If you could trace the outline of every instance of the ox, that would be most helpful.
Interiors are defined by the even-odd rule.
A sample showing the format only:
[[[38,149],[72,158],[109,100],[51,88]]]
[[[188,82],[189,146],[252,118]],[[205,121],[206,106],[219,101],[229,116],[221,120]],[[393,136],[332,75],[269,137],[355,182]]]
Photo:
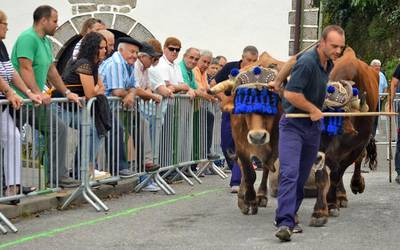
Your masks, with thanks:
[[[274,115],[262,115],[257,113],[239,114],[231,114],[231,120],[232,134],[236,151],[233,157],[238,161],[242,174],[241,184],[238,194],[238,206],[243,214],[256,214],[259,207],[266,207],[268,199],[267,196],[267,182],[269,171],[275,171],[273,163],[277,159],[278,153],[278,124],[282,111],[279,103],[278,106],[278,112]],[[283,62],[277,61],[264,52],[256,63],[243,69],[241,74],[246,74],[255,66],[261,66],[264,68],[274,68],[278,70],[283,66]],[[254,185],[256,178],[256,174],[253,165],[253,161],[262,162],[263,173],[261,182],[257,192],[255,192]],[[228,80],[217,85],[211,90],[212,95],[230,88],[236,88],[239,86],[232,86],[233,82]],[[223,111],[232,111],[236,91],[232,91],[232,96],[227,103],[224,104]],[[248,74],[244,78],[248,79]],[[266,82],[260,84],[266,84]]]
[[[361,165],[365,155],[369,162],[369,166],[372,170],[376,168],[376,148],[373,137],[371,139],[374,117],[354,117],[349,119],[357,132],[358,133],[347,133],[336,136],[322,135],[319,156],[316,160],[305,187],[305,195],[317,197],[310,223],[311,226],[321,226],[327,223],[328,216],[339,216],[339,207],[347,207],[347,198],[342,178],[346,168],[354,163],[354,172],[351,181],[351,189],[354,194],[361,193],[365,190],[365,184],[364,179],[361,175]],[[330,76],[330,80],[334,81],[343,80],[350,80],[355,82],[355,85],[363,95],[362,102],[366,102],[370,111],[376,111],[378,96],[378,88],[379,76],[372,68],[362,61],[357,58],[355,52],[349,47],[343,52],[343,56],[335,61],[333,70]],[[270,176],[269,182],[272,196],[276,195],[279,177],[277,172]],[[290,71],[291,67],[295,62],[295,56],[284,65],[284,72],[280,72],[279,76],[282,80]],[[274,166],[279,169],[279,164],[277,161]]]
[[[344,134],[333,137],[324,134],[321,138],[321,144],[320,151],[325,152],[325,163],[330,171],[330,175],[326,169],[316,171],[316,182],[318,195],[310,225],[315,226],[320,226],[326,223],[328,215],[335,216],[339,216],[339,207],[347,207],[347,201],[346,192],[344,188],[342,178],[346,168],[354,163],[354,173],[351,179],[351,189],[354,194],[361,193],[365,190],[365,184],[364,179],[361,175],[361,165],[366,149],[371,169],[376,167],[376,150],[373,139],[371,140],[373,129],[374,117],[353,117],[351,120],[354,127],[358,133],[354,134]],[[355,86],[359,89],[360,93],[365,93],[364,97],[370,111],[376,111],[378,100],[378,90],[379,76],[377,72],[364,62],[357,58],[355,52],[349,47],[344,50],[343,56],[336,60],[335,65],[330,75],[330,79],[334,81],[341,80],[350,80],[355,82]]]

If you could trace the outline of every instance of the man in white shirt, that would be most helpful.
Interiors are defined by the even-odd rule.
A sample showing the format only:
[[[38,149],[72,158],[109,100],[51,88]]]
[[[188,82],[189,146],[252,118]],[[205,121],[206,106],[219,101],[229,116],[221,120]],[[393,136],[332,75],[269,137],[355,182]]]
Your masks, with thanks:
[[[188,85],[184,83],[181,71],[178,63],[175,62],[178,56],[181,49],[181,42],[177,38],[173,37],[168,37],[165,42],[163,48],[163,55],[160,59],[158,65],[155,67],[163,80],[165,81],[167,87],[172,86],[174,93],[181,92],[187,93],[191,98],[195,98],[195,92],[191,89],[190,89]]]

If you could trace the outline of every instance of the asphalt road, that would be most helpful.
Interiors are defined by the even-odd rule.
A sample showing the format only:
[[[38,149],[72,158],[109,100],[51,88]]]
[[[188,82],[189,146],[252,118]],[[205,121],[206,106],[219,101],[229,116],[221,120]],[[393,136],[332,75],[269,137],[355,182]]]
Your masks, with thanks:
[[[98,213],[88,205],[72,208],[66,211],[49,211],[31,218],[24,218],[15,223],[19,230],[17,234],[0,235],[0,248],[23,249],[180,249],[352,249],[400,249],[400,185],[388,182],[387,165],[385,159],[380,158],[378,171],[365,174],[366,188],[364,194],[358,195],[348,194],[349,207],[340,211],[340,217],[330,218],[328,224],[321,228],[307,227],[315,199],[306,199],[301,208],[300,217],[304,227],[304,233],[295,235],[290,243],[281,243],[275,238],[273,222],[276,203],[274,198],[269,199],[268,207],[260,209],[257,215],[243,216],[237,207],[237,196],[229,193],[228,180],[222,180],[216,176],[208,176],[204,179],[204,184],[191,187],[184,183],[180,183],[173,186],[178,195],[168,196],[160,192],[156,194],[147,193],[131,194],[107,200],[106,204],[111,208],[109,213]],[[349,182],[352,174],[350,170],[345,176],[345,187],[349,190]],[[384,152],[381,147],[380,156]]]

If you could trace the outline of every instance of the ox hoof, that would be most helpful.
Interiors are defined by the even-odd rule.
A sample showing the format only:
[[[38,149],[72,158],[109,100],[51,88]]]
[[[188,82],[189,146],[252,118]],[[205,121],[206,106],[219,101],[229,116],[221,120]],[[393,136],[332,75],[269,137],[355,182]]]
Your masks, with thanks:
[[[253,202],[246,202],[242,199],[239,199],[238,204],[239,208],[244,215],[252,215],[257,214],[258,210],[258,209],[257,205],[255,201]]]
[[[267,197],[263,196],[257,196],[257,203],[258,207],[267,207],[268,200]]]
[[[317,217],[312,217],[310,221],[309,226],[316,227],[321,227],[323,226],[327,223],[328,219],[327,217],[323,217],[315,218]]]
[[[340,213],[339,210],[340,209],[330,209],[329,212],[329,216],[334,217],[338,217]]]
[[[344,199],[339,199],[338,202],[339,207],[342,208],[347,208],[348,206],[348,201]]]
[[[354,194],[360,193],[360,194],[364,192],[365,188],[365,185],[363,177],[362,179],[357,180],[353,180],[352,179],[351,184],[350,186],[353,193]]]

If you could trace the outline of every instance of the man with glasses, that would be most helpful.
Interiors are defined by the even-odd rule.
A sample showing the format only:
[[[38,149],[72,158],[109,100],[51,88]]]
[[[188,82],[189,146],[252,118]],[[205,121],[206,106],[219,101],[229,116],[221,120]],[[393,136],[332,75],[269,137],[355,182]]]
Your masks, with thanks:
[[[188,85],[184,83],[181,72],[180,67],[175,61],[177,58],[181,49],[181,42],[177,38],[173,37],[168,37],[164,44],[163,51],[163,55],[160,59],[158,64],[156,68],[162,78],[165,82],[167,86],[172,86],[174,93],[181,92],[185,92],[192,98],[196,97],[194,91],[190,89]]]

